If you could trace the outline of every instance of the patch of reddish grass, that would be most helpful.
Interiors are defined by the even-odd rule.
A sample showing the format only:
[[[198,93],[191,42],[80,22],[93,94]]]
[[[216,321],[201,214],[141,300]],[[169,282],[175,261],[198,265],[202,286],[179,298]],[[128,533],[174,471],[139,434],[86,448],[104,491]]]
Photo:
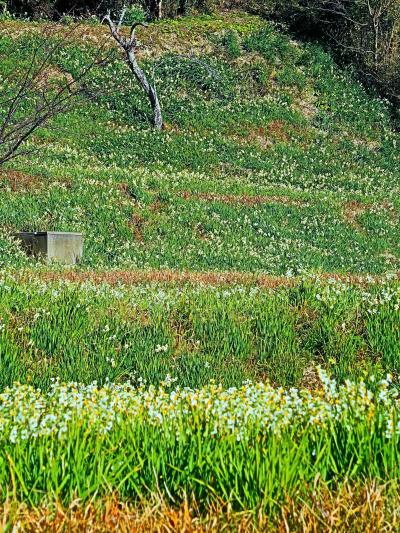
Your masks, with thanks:
[[[237,140],[240,144],[245,144],[249,143],[258,144],[263,149],[267,149],[277,143],[288,143],[291,139],[291,135],[299,135],[300,132],[296,126],[283,120],[273,120],[265,126],[256,126],[250,127],[240,135],[235,132],[232,133],[232,137]]]
[[[188,283],[197,284],[203,284],[216,286],[221,285],[236,285],[241,284],[246,285],[255,284],[266,287],[271,288],[277,287],[283,285],[291,285],[293,282],[287,278],[281,277],[255,275],[236,272],[199,272],[167,270],[133,270],[125,271],[121,270],[113,271],[76,271],[75,270],[60,272],[54,271],[40,272],[36,275],[45,281],[55,281],[60,279],[64,279],[73,282],[81,283],[88,281],[98,284],[104,283],[112,285],[120,284],[127,285],[133,285],[153,282],[179,285]],[[22,274],[21,277],[31,277],[31,274]]]
[[[41,179],[37,176],[33,176],[29,174],[20,171],[10,170],[0,170],[0,183],[2,182],[9,186],[12,192],[25,192],[30,191],[34,189],[38,189],[42,187],[42,183]]]
[[[289,142],[289,135],[287,130],[289,126],[287,123],[281,120],[273,120],[267,125],[268,136],[274,138],[272,139],[285,142]]]
[[[296,286],[301,282],[301,278],[237,272],[208,272],[180,271],[164,269],[140,270],[84,271],[75,270],[53,271],[40,271],[34,273],[30,271],[20,271],[15,274],[21,282],[28,281],[34,276],[44,281],[51,281],[66,280],[77,283],[83,283],[87,281],[97,284],[105,283],[111,285],[136,285],[146,283],[161,283],[173,285],[198,284],[217,286],[232,286],[236,285],[253,286],[269,289]],[[348,274],[326,273],[317,276],[321,280],[332,279],[360,286],[365,286],[382,281],[384,278],[380,276],[368,276]],[[396,279],[400,279],[400,273],[396,274]]]
[[[139,242],[144,242],[143,232],[143,228],[145,223],[145,219],[138,213],[134,213],[131,218],[128,224],[131,228],[133,232],[135,240]]]
[[[358,217],[372,207],[368,204],[363,204],[354,200],[347,202],[343,205],[343,214],[345,221],[355,229],[359,231],[363,231],[362,227],[358,221]]]
[[[362,203],[355,200],[343,203],[343,216],[346,222],[356,229],[360,231],[364,231],[363,226],[358,222],[358,217],[369,211],[376,209],[380,211],[385,211],[389,216],[393,224],[398,223],[398,214],[396,210],[393,205],[388,202],[384,202],[380,204]]]

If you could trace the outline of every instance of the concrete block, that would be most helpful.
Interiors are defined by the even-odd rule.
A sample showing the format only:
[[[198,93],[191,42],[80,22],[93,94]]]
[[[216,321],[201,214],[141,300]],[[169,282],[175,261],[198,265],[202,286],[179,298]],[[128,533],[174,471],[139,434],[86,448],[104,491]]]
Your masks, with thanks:
[[[76,264],[81,260],[83,251],[83,237],[81,233],[61,232],[21,232],[16,235],[21,241],[23,247],[26,251],[28,255],[43,259],[47,262],[58,262],[64,264]]]

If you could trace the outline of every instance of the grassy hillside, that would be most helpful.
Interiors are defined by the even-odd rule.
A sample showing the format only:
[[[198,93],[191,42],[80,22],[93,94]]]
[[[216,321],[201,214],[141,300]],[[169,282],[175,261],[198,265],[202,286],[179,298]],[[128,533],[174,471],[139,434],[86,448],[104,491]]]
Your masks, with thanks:
[[[97,268],[164,268],[198,270],[231,270],[280,274],[308,271],[375,273],[398,270],[400,259],[400,165],[399,134],[393,131],[385,103],[370,96],[319,47],[295,42],[264,20],[239,14],[168,21],[140,30],[141,59],[148,73],[154,71],[167,125],[161,134],[150,129],[148,105],[117,52],[110,65],[93,73],[89,90],[99,92],[95,101],[82,99],[78,108],[55,121],[52,128],[41,130],[32,142],[41,149],[0,171],[0,266],[18,266],[29,263],[10,235],[17,230],[49,230],[82,231],[85,235],[84,267]],[[1,59],[4,72],[12,62],[27,60],[40,25],[12,22],[2,23]],[[90,45],[106,31],[100,27],[87,27],[85,40],[67,45],[54,68],[75,74],[91,57]]]
[[[400,224],[400,135],[393,130],[388,105],[368,94],[318,46],[296,42],[266,21],[239,13],[158,23],[140,31],[140,62],[155,76],[167,127],[156,133],[150,125],[149,107],[116,49],[109,64],[93,72],[78,106],[35,135],[28,147],[34,151],[0,169],[0,520],[6,530],[26,526],[26,530],[160,531],[205,531],[397,531],[400,469],[399,388],[400,362]],[[86,235],[82,268],[66,269],[36,264],[25,256],[12,234],[19,230],[81,231]],[[41,24],[12,21],[0,23],[0,65],[2,98],[14,90],[3,79],[15,65],[26,66],[36,46],[46,53]],[[49,81],[66,72],[74,77],[91,59],[94,47],[106,33],[100,25],[85,27],[81,39],[70,39],[46,74]]]

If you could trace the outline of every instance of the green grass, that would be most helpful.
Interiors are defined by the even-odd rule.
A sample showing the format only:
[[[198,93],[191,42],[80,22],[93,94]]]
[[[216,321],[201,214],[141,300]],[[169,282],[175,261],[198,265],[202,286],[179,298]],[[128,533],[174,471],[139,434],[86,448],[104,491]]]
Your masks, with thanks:
[[[0,312],[2,328],[0,335],[0,389],[12,385],[14,381],[31,384],[47,391],[53,379],[90,383],[95,380],[99,383],[144,379],[148,384],[159,384],[170,374],[179,386],[202,387],[213,379],[227,387],[240,385],[246,380],[268,380],[282,386],[318,386],[315,367],[321,365],[340,382],[373,374],[378,380],[390,372],[397,384],[400,367],[400,333],[397,327],[400,320],[400,295],[398,281],[372,285],[364,289],[345,284],[306,280],[294,286],[272,290],[249,287],[229,287],[193,286],[171,287],[155,284],[113,288],[109,286],[58,282],[19,281],[7,276],[0,285]]]
[[[316,492],[322,483],[334,491],[344,482],[355,483],[373,479],[391,486],[395,495],[399,473],[398,397],[388,390],[388,383],[358,385],[348,382],[341,388],[324,377],[325,389],[314,396],[294,390],[286,391],[260,385],[224,390],[214,385],[199,390],[139,389],[109,386],[100,390],[94,385],[87,387],[55,384],[47,395],[28,387],[17,387],[1,393],[0,466],[0,502],[10,493],[16,501],[23,501],[31,506],[40,505],[45,499],[68,505],[77,499],[83,502],[112,493],[123,501],[141,501],[156,493],[177,506],[186,498],[194,499],[202,510],[215,503],[232,506],[232,510],[268,511],[274,516],[290,497],[310,498],[311,486]]]
[[[150,73],[154,67],[168,130],[159,133],[150,129],[148,104],[117,54],[109,66],[93,73],[89,88],[100,93],[95,102],[84,101],[78,110],[57,118],[54,129],[40,131],[33,142],[41,147],[39,152],[14,162],[11,167],[36,178],[32,187],[26,179],[19,187],[12,186],[5,172],[0,177],[1,264],[18,266],[28,262],[9,235],[17,230],[61,230],[82,231],[86,237],[83,265],[89,268],[124,267],[259,271],[278,274],[306,271],[381,273],[400,268],[399,199],[400,171],[399,136],[393,129],[387,104],[366,94],[365,90],[347,73],[338,68],[328,54],[314,45],[296,43],[265,21],[243,15],[219,17],[192,18],[156,25],[149,29],[153,44],[140,34],[149,48],[143,52],[142,63]],[[90,49],[78,43],[69,45],[60,56],[58,67],[75,74],[90,59]],[[29,57],[33,37],[3,38],[3,66],[12,64],[14,55],[22,62]],[[242,202],[204,201],[195,195],[205,193],[271,197],[268,203],[249,207]],[[189,40],[188,33],[210,52],[197,52],[197,63],[179,56],[185,47],[175,34]],[[192,197],[182,200],[182,193],[192,193]]]
[[[148,105],[117,52],[109,65],[92,73],[87,89],[98,94],[95,101],[82,97],[79,106],[36,133],[29,147],[37,150],[0,169],[0,306],[0,503],[8,498],[34,506],[54,501],[68,505],[78,497],[83,503],[113,493],[123,501],[140,501],[157,493],[174,505],[192,496],[202,510],[213,504],[277,515],[290,498],[306,502],[319,481],[334,492],[345,482],[358,486],[370,481],[396,489],[399,473],[398,392],[400,369],[400,286],[397,276],[368,277],[400,269],[400,137],[392,125],[388,104],[368,94],[349,72],[341,70],[319,46],[296,42],[268,22],[237,13],[157,23],[140,32],[142,65],[150,74],[154,70],[167,128],[160,133],[151,129]],[[24,254],[12,234],[20,230],[83,231],[85,239],[82,269],[158,269],[253,272],[301,277],[273,290],[252,285],[162,284],[114,285],[43,280],[47,271]],[[28,62],[42,25],[12,21],[0,23],[0,70],[4,76],[13,65]],[[102,35],[102,27],[90,26],[85,41],[68,43],[53,68],[75,74],[91,59],[90,38]],[[307,275],[311,273],[364,273],[362,285]],[[336,382],[317,373],[321,366]],[[181,57],[194,50],[196,61]],[[297,392],[292,386],[314,391]]]

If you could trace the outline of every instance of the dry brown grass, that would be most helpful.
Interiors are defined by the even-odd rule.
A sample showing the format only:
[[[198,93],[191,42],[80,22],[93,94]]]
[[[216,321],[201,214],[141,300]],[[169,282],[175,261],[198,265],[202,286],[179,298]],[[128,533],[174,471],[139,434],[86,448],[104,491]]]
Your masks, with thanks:
[[[318,495],[311,495],[309,503],[291,502],[282,509],[281,520],[285,527],[279,531],[296,531],[308,533],[331,533],[336,532],[359,533],[363,532],[367,533],[390,532],[398,531],[400,526],[399,520],[400,514],[400,494],[391,490],[386,486],[372,482],[357,488],[346,483],[338,492],[331,492],[325,488],[318,492]]]
[[[335,532],[358,533],[393,532],[399,530],[400,495],[373,482],[357,488],[346,485],[334,494],[326,489],[319,490],[317,495],[311,493],[307,503],[300,499],[287,502],[272,520],[266,513],[234,512],[228,507],[214,507],[201,514],[196,504],[186,502],[179,506],[171,506],[159,498],[154,498],[152,502],[135,505],[120,502],[116,497],[83,505],[78,501],[72,503],[68,508],[55,504],[33,509],[21,504],[6,502],[0,510],[0,531],[12,530],[43,533],[76,532],[88,531],[93,532],[181,533],[226,532],[250,533],[273,531],[285,533],[293,532],[314,533],[331,533]]]
[[[253,206],[263,204],[282,204],[292,206],[307,206],[308,204],[301,200],[281,195],[245,195],[221,194],[208,192],[200,193],[194,193],[185,191],[179,194],[183,199],[196,199],[208,201],[212,201],[230,204]]]
[[[28,270],[15,272],[15,276],[22,282],[28,281],[35,277],[45,281],[51,281],[66,280],[77,283],[83,283],[87,281],[97,284],[105,283],[111,285],[136,285],[146,283],[161,283],[171,285],[202,284],[216,286],[232,286],[237,285],[250,286],[254,285],[268,289],[295,286],[301,282],[300,278],[236,272],[208,272],[180,271],[163,269],[161,270],[139,270],[83,271],[76,270],[50,271],[45,270],[32,272]],[[348,274],[325,273],[317,277],[322,280],[332,279],[360,286],[367,286],[373,283],[378,283],[384,279],[379,276],[368,276]],[[396,274],[396,279],[400,279],[400,272]]]

